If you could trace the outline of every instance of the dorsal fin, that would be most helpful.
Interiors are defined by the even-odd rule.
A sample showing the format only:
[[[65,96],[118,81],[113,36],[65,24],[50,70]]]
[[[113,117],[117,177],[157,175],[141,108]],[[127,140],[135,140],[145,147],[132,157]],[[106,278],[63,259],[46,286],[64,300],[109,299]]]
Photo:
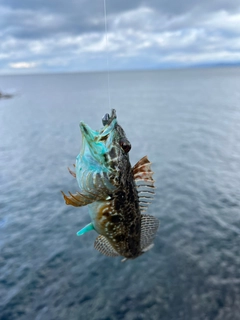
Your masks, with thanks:
[[[151,169],[151,163],[148,159],[147,156],[145,156],[139,160],[134,166],[133,169],[132,167],[134,179],[137,185],[139,198],[139,203],[141,211],[143,212],[147,209],[148,205],[153,198],[154,194],[154,191],[150,189],[154,189],[154,182],[155,182],[152,177],[153,173]]]
[[[141,214],[141,237],[140,242],[141,250],[144,252],[151,248],[152,246],[153,240],[155,236],[159,226],[159,221],[156,217],[149,215]]]
[[[102,253],[102,254],[110,257],[114,257],[119,256],[118,252],[116,251],[110,243],[105,236],[101,235],[99,235],[96,239],[94,245],[95,249]]]

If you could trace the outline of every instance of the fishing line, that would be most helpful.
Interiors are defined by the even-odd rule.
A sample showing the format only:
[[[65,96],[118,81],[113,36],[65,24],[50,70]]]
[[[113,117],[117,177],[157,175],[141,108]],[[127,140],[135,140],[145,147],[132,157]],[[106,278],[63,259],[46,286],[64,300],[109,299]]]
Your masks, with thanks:
[[[109,77],[110,79],[109,70],[109,56],[108,39],[108,32],[107,19],[107,15],[106,0],[102,0],[104,1],[104,8],[105,26],[105,44],[107,60],[107,83],[108,99],[109,109],[111,109],[111,103],[110,86],[110,82]]]

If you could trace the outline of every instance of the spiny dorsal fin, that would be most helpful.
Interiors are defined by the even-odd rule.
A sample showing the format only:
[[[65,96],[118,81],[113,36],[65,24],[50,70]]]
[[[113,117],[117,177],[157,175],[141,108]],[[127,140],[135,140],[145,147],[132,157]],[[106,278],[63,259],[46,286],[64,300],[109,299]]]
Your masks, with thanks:
[[[141,237],[140,242],[141,250],[144,252],[151,248],[151,244],[153,243],[153,240],[158,229],[159,225],[159,221],[156,217],[149,215],[142,214],[141,217]]]
[[[119,256],[118,252],[115,250],[107,239],[107,238],[102,235],[99,235],[96,239],[94,245],[95,249],[102,253],[102,254],[110,257],[114,257]]]

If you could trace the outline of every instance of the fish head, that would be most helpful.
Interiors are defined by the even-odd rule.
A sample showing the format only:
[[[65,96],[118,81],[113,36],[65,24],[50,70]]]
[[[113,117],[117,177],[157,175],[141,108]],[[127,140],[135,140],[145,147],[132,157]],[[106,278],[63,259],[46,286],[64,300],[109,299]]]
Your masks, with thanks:
[[[80,127],[82,135],[82,148],[80,154],[81,158],[86,157],[89,163],[94,165],[95,167],[102,168],[104,172],[115,172],[123,169],[123,166],[128,162],[129,164],[129,158],[128,154],[131,148],[131,145],[124,131],[117,121],[116,111],[113,108],[111,115],[107,114],[102,118],[103,127],[98,131],[92,130],[88,125],[83,122],[80,123]]]

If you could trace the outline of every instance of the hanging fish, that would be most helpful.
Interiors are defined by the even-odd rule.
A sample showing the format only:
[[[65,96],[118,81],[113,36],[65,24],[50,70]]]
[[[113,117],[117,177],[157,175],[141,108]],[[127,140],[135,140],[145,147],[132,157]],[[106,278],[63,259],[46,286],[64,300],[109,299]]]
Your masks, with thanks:
[[[113,108],[111,115],[107,114],[102,118],[103,128],[98,131],[92,130],[89,126],[82,122],[80,124],[80,128],[82,135],[82,149],[76,159],[75,172],[69,169],[69,172],[76,178],[81,191],[74,194],[70,193],[67,196],[63,191],[62,193],[67,205],[71,205],[77,207],[88,205],[90,215],[92,222],[76,233],[79,236],[91,230],[95,230],[100,234],[95,241],[94,247],[103,254],[109,256],[122,256],[126,258],[123,261],[136,258],[153,247],[153,240],[159,225],[159,221],[154,216],[143,214],[154,194],[154,181],[152,177],[151,164],[146,156],[139,160],[132,169],[128,154],[131,148],[131,144],[126,137],[125,132],[117,122],[116,112]]]

